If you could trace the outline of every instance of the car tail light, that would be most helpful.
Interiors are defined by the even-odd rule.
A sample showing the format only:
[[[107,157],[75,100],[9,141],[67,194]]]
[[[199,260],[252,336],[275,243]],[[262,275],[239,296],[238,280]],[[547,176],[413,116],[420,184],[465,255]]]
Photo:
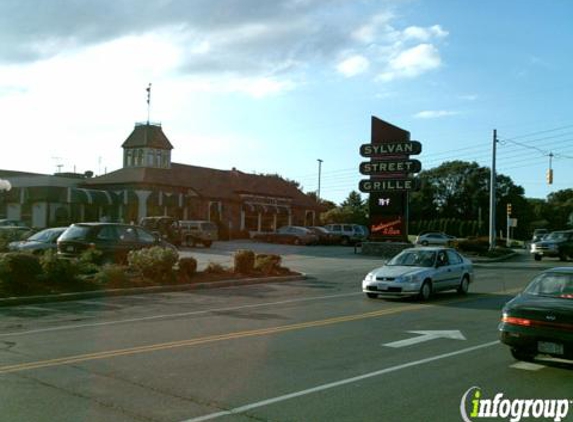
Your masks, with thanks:
[[[96,244],[94,243],[89,243],[88,245],[88,249],[95,250],[96,248]]]
[[[502,322],[513,325],[523,326],[527,326],[527,327],[531,326],[532,322],[531,320],[523,318],[514,317],[506,316],[504,315],[502,318]]]

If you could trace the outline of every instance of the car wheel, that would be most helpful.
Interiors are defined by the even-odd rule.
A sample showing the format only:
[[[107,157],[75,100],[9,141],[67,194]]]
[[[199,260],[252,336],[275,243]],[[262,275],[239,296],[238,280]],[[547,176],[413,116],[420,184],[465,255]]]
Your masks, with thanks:
[[[422,247],[423,246],[427,246],[429,245],[428,241],[425,240],[421,242]]]
[[[537,261],[541,261],[542,257],[542,256],[537,254],[535,255],[534,256],[534,260]]]
[[[300,245],[301,244],[301,240],[299,238],[295,238],[293,242],[295,246],[296,245]]]
[[[462,295],[466,295],[468,293],[469,287],[469,279],[467,275],[464,275],[464,276],[461,281],[460,284],[457,289],[457,292]]]
[[[212,242],[210,241],[207,241],[203,242],[203,244],[206,248],[210,248],[212,244]]]
[[[432,294],[432,289],[431,282],[429,281],[425,281],[420,289],[420,291],[419,296],[422,301],[426,301],[429,300]]]
[[[534,360],[535,354],[530,352],[525,351],[521,349],[515,348],[511,348],[511,353],[514,359],[522,361],[527,361],[529,362]]]
[[[567,260],[567,256],[563,253],[559,254],[559,260],[561,261],[565,261]]]
[[[348,237],[347,238],[346,236],[341,239],[341,245],[345,246],[349,245],[350,241]]]
[[[378,296],[378,294],[374,293],[366,293],[366,296],[371,299],[376,299]]]

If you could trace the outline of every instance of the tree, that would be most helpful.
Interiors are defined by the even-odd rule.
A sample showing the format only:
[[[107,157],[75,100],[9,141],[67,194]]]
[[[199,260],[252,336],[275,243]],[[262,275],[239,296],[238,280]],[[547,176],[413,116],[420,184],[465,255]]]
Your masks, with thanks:
[[[566,189],[554,192],[548,195],[547,200],[547,206],[545,217],[550,223],[551,228],[558,229],[573,228],[573,189]]]
[[[348,197],[343,201],[339,207],[333,208],[321,215],[321,219],[325,224],[332,223],[352,223],[366,225],[368,224],[368,202],[362,199],[361,195],[356,191],[351,191]]]

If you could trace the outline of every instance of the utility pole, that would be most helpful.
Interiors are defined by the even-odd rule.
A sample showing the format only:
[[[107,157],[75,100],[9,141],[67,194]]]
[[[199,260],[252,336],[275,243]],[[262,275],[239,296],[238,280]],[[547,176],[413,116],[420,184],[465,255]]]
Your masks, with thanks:
[[[317,159],[318,163],[318,183],[317,198],[317,202],[320,202],[321,181],[321,167],[323,160],[321,159]]]
[[[492,162],[492,166],[490,174],[490,204],[489,227],[489,250],[494,250],[496,243],[496,149],[498,140],[497,139],[497,130],[494,128],[493,135]]]

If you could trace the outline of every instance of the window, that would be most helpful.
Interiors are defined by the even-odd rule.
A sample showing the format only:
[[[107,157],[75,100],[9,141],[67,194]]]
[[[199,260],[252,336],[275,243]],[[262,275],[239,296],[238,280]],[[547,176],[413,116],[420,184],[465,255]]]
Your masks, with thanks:
[[[447,254],[449,262],[452,265],[462,264],[462,259],[460,256],[460,255],[453,251],[447,251]]]
[[[140,242],[150,244],[155,243],[156,239],[153,235],[139,228],[135,228],[137,235],[138,238]]]

